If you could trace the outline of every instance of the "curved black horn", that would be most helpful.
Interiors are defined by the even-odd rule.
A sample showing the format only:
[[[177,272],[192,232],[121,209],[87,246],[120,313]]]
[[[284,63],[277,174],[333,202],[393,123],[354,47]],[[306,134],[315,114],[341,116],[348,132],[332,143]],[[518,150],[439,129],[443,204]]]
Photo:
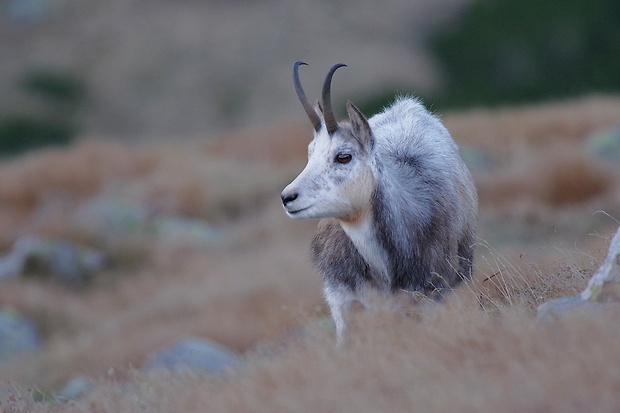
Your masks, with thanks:
[[[307,63],[301,61],[297,61],[294,65],[293,70],[293,76],[295,89],[299,99],[303,106],[314,127],[315,131],[319,131],[321,127],[321,120],[319,116],[306,96],[302,86],[300,80],[298,72],[299,66],[303,65],[307,65]]]
[[[339,63],[333,66],[332,66],[327,75],[324,82],[322,92],[322,101],[324,112],[324,118],[326,126],[327,131],[329,135],[333,134],[337,128],[337,122],[334,115],[331,102],[331,81],[334,73],[338,68],[348,66],[345,64]]]

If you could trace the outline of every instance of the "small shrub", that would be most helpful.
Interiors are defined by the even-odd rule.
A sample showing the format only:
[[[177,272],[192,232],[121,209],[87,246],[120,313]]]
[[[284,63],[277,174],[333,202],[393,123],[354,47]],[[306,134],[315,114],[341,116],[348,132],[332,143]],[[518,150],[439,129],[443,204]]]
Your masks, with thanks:
[[[0,155],[16,155],[36,148],[70,144],[77,131],[75,117],[77,111],[85,99],[86,89],[84,82],[79,78],[69,72],[43,68],[30,71],[25,74],[19,86],[33,104],[29,107],[16,107],[12,109],[13,114],[0,114]]]
[[[546,189],[542,195],[545,201],[554,206],[560,206],[571,205],[587,201],[613,191],[615,184],[611,174],[587,156],[578,153],[574,154],[566,153],[558,156],[547,165],[548,171],[543,179],[547,181]]]
[[[35,94],[47,99],[68,104],[78,104],[84,99],[86,90],[85,86],[83,81],[71,73],[65,72],[41,69],[32,71],[26,74],[23,79],[21,85],[24,90],[30,93]]]
[[[67,121],[63,120],[50,120],[41,118],[18,115],[13,115],[0,120],[0,153],[3,155],[12,155],[19,154],[31,149],[49,146],[70,144],[76,132],[74,126]]]

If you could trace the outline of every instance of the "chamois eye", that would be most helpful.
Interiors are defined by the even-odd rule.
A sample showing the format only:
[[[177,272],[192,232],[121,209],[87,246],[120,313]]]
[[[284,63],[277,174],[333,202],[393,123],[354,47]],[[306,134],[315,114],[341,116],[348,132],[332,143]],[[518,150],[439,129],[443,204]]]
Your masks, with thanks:
[[[345,164],[349,163],[352,159],[352,155],[347,153],[338,153],[335,158],[336,163]]]

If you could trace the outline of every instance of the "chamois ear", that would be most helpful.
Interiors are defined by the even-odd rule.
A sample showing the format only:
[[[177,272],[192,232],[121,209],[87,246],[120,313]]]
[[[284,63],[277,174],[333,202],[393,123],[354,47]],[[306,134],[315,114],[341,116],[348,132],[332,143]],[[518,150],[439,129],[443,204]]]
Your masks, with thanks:
[[[367,149],[372,150],[374,142],[371,129],[367,119],[355,105],[349,101],[348,101],[346,106],[353,134],[358,141]]]

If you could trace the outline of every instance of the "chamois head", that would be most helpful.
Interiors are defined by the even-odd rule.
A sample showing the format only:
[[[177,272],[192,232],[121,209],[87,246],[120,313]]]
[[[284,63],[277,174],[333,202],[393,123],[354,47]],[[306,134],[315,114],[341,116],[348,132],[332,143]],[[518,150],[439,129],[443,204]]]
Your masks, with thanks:
[[[312,106],[307,98],[301,85],[298,73],[299,66],[307,63],[296,62],[293,69],[294,85],[299,98],[314,128],[314,137],[308,148],[308,163],[298,177],[283,190],[281,197],[284,207],[290,217],[299,219],[306,218],[323,218],[332,217],[347,221],[354,221],[370,206],[370,199],[375,188],[374,167],[373,162],[374,138],[367,119],[351,102],[346,102],[349,122],[340,124],[336,121],[331,102],[331,81],[336,69],[347,65],[337,64],[331,67],[323,84],[321,103]]]

